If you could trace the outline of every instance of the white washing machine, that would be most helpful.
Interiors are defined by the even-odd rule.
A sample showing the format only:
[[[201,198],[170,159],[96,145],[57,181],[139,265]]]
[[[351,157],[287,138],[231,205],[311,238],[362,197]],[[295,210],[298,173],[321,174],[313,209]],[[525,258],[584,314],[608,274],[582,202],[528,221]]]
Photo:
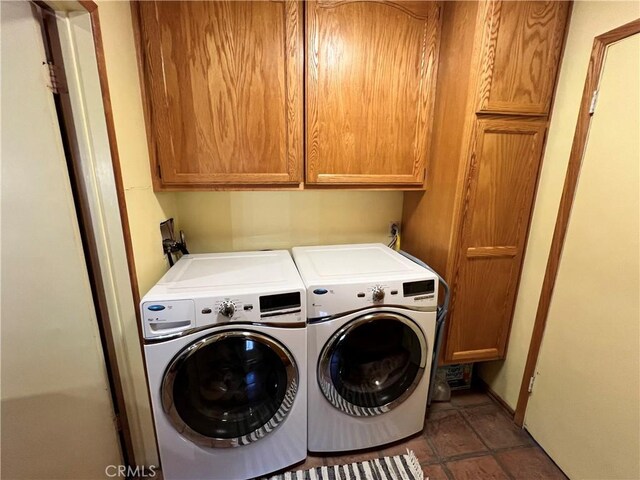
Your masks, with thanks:
[[[423,430],[435,336],[438,278],[434,273],[413,262],[382,244],[297,247],[291,251],[307,289],[308,339],[308,449],[314,452],[348,451],[378,446],[404,438]]]
[[[290,255],[287,251],[184,255],[142,300],[140,305],[144,336],[144,348],[151,398],[163,473],[166,480],[190,479],[225,480],[254,478],[289,466],[307,458],[307,434],[305,289]]]

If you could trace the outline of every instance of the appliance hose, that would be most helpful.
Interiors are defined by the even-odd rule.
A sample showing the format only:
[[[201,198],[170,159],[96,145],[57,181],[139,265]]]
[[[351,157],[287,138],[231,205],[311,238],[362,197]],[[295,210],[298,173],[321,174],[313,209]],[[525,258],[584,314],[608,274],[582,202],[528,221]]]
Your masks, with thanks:
[[[436,320],[435,345],[433,354],[427,405],[431,405],[431,399],[436,375],[438,360],[440,352],[446,318],[448,312],[450,297],[450,290],[449,286],[442,276],[430,267],[424,262],[405,251],[399,250],[400,254],[432,272],[438,277],[440,284],[445,291],[443,304],[438,306]]]

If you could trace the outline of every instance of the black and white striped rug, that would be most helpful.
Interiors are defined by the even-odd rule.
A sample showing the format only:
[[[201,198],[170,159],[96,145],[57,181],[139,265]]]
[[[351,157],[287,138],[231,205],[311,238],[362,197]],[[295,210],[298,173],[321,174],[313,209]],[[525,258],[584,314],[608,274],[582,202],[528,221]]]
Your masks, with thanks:
[[[424,476],[418,460],[412,451],[407,450],[407,454],[389,457],[378,458],[363,462],[340,465],[318,467],[307,470],[300,470],[272,476],[267,480],[424,480]]]

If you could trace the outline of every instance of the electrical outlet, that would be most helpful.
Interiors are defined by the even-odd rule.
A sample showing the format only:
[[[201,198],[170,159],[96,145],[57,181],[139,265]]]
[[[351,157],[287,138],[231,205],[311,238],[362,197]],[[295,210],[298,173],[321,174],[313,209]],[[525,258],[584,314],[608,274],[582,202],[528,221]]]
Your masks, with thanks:
[[[399,221],[391,221],[389,224],[389,236],[392,237],[401,231],[400,230],[401,222]]]

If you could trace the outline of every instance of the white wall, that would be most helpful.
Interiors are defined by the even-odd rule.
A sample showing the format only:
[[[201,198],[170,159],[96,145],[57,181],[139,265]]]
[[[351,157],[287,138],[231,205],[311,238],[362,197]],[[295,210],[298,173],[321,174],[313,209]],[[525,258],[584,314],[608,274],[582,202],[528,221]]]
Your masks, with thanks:
[[[559,81],[537,194],[518,296],[516,303],[506,360],[481,364],[479,371],[480,376],[512,409],[516,406],[546,266],[572,142],[581,98],[594,37],[640,17],[640,3],[633,1],[576,1],[573,6],[568,36],[561,67]]]

